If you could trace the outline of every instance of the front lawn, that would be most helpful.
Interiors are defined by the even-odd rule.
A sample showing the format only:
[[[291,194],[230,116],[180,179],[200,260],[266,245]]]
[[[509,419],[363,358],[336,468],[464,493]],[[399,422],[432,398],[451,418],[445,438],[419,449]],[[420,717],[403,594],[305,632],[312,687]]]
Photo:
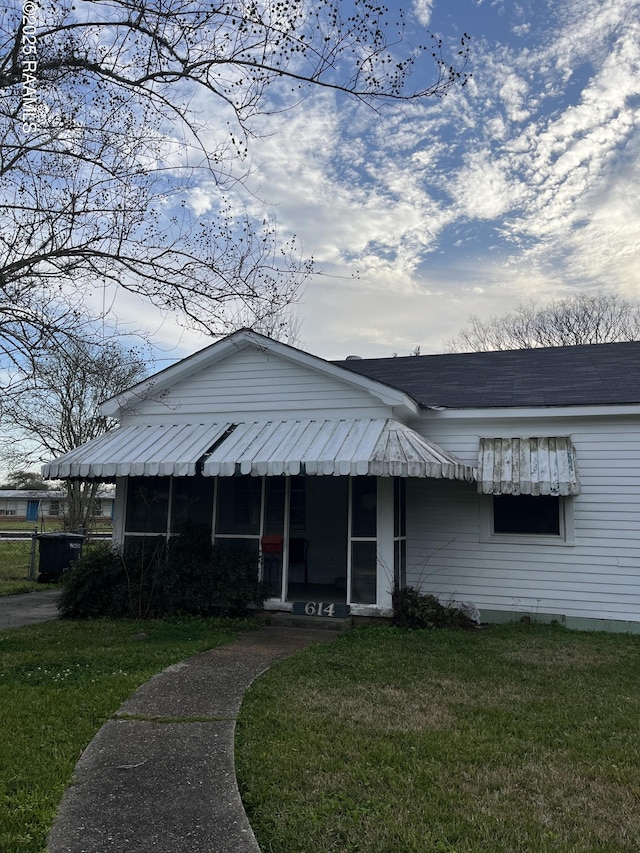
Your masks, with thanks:
[[[8,853],[43,853],[47,833],[80,754],[103,724],[138,686],[169,665],[204,650],[232,640],[247,625],[223,620],[187,619],[170,621],[82,622],[57,621],[0,632],[0,724],[3,735],[0,741],[0,851]]]
[[[0,595],[11,594],[15,592],[22,592],[37,588],[35,582],[27,580],[29,572],[30,558],[33,542],[29,539],[10,540],[0,539]]]
[[[640,845],[640,636],[580,633],[536,625],[491,627],[478,632],[411,631],[362,627],[278,664],[256,681],[243,700],[236,740],[237,772],[247,811],[263,853],[365,853],[473,853],[637,851]],[[233,638],[245,623],[193,619],[145,622],[55,622],[0,632],[0,722],[5,733],[0,750],[0,848],[15,853],[42,853],[47,832],[80,753],[100,727],[136,687],[169,664]]]
[[[18,594],[48,588],[52,585],[43,585],[28,579],[29,573],[32,548],[32,542],[31,538],[9,540],[0,538],[0,596]],[[85,551],[91,548],[94,540],[90,540],[84,543],[83,550]],[[38,573],[38,549],[36,546],[35,563],[36,577]]]
[[[640,847],[640,636],[591,634],[535,625],[492,627],[478,632],[406,631],[389,628],[360,628],[278,665],[257,681],[245,697],[237,730],[236,758],[239,781],[250,820],[263,853],[322,853],[328,851],[374,853],[441,853],[547,851],[638,851]]]

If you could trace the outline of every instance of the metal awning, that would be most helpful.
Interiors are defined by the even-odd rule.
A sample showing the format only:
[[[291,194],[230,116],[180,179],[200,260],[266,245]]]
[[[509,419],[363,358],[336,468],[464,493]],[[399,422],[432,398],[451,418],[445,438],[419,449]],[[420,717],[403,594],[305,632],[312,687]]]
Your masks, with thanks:
[[[238,424],[230,436],[219,445],[203,463],[204,476],[230,476],[236,473],[257,476],[295,475],[303,473],[310,475],[359,475],[446,478],[472,481],[476,478],[474,469],[407,427],[391,419],[360,419],[356,420],[312,420],[259,422]]]
[[[54,460],[43,467],[43,477],[50,479],[77,478],[98,479],[108,479],[125,476],[193,476],[196,472],[197,463],[227,431],[229,424],[193,424],[130,426],[120,427]]]
[[[52,479],[72,478],[107,479],[125,476],[194,476],[199,469],[204,476],[232,476],[237,473],[254,476],[272,476],[300,474],[346,476],[366,475],[475,480],[475,470],[406,426],[392,419],[360,419],[356,420],[310,420],[233,423],[130,426],[121,427],[43,466],[43,476]]]
[[[480,438],[478,473],[478,491],[483,494],[568,496],[579,494],[580,488],[576,465],[575,450],[569,437],[521,437],[517,438]]]

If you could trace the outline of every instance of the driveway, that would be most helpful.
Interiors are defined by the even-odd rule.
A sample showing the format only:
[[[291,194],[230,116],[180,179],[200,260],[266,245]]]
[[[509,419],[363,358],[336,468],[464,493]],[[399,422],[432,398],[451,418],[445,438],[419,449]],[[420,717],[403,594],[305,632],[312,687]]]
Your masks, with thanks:
[[[56,603],[60,591],[50,589],[19,595],[0,596],[0,630],[34,624],[58,618],[59,614]]]

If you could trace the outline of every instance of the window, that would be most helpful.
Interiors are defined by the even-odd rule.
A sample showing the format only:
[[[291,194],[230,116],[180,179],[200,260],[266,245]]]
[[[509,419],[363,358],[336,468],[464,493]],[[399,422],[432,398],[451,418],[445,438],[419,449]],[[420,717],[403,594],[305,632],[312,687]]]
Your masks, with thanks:
[[[60,501],[56,500],[51,500],[49,504],[49,516],[60,516]]]
[[[481,506],[481,541],[505,541],[521,543],[527,542],[556,544],[561,543],[574,544],[573,511],[573,502],[571,498],[543,495],[538,496],[526,495],[494,495],[483,500]]]
[[[528,534],[533,535],[560,536],[560,498],[551,496],[511,495],[499,495],[493,497],[493,532],[497,534]]]

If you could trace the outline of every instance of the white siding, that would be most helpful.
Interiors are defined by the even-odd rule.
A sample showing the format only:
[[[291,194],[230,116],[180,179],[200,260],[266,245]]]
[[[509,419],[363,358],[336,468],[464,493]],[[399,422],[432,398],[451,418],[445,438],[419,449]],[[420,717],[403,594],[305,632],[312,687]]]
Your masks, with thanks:
[[[144,421],[148,423],[165,422],[179,423],[210,416],[218,420],[260,420],[296,418],[313,418],[319,415],[325,418],[388,417],[391,409],[365,391],[343,382],[275,355],[251,349],[244,349],[230,356],[209,369],[187,379],[155,399],[151,390],[149,400],[140,401],[134,408],[123,413],[122,424]]]
[[[573,507],[575,544],[548,542],[537,544],[481,541],[480,508],[483,497],[467,484],[429,481],[410,481],[408,497],[409,568],[408,582],[447,599],[474,601],[481,609],[564,615],[579,618],[640,621],[640,435],[633,419],[597,419],[581,422],[579,418],[554,423],[551,410],[547,418],[517,422],[444,420],[424,428],[425,435],[469,463],[477,452],[479,435],[571,435],[576,451],[581,493],[570,501]]]

